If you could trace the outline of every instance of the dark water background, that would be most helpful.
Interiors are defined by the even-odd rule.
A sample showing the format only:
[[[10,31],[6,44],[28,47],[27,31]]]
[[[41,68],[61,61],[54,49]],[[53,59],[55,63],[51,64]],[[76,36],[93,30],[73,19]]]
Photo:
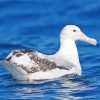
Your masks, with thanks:
[[[98,42],[97,46],[93,46],[89,44],[81,42],[77,42],[77,43],[81,65],[82,65],[83,73],[82,77],[78,78],[74,78],[68,79],[65,77],[54,80],[40,84],[41,83],[35,84],[37,83],[31,84],[23,83],[23,84],[14,80],[13,79],[10,73],[8,73],[1,65],[0,68],[0,100],[19,99],[30,100],[28,99],[35,100],[100,100],[100,0],[11,0],[0,0],[0,60],[4,59],[7,55],[9,53],[13,50],[16,49],[34,49],[44,53],[51,54],[55,53],[58,50],[59,46],[59,33],[62,27],[69,24],[74,24],[79,26],[83,31],[85,33],[89,36],[95,38]]]

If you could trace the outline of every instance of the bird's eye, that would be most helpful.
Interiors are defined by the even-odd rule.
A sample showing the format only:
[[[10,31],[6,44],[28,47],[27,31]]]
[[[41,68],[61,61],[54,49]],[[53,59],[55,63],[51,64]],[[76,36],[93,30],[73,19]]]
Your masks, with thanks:
[[[76,30],[73,30],[73,32],[76,32]]]

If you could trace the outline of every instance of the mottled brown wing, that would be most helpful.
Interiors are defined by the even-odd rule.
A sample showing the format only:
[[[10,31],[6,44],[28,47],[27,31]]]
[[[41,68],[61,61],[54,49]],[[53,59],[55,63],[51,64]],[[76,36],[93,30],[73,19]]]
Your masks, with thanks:
[[[57,68],[62,69],[69,70],[69,69],[62,66],[57,66],[55,62],[52,62],[47,59],[40,58],[37,54],[37,52],[32,50],[15,50],[17,51],[13,51],[11,56],[10,56],[5,60],[7,61],[15,64],[20,67],[29,74],[34,73],[40,71],[44,71],[44,72],[48,70],[51,70]],[[18,65],[18,64],[11,61],[12,56],[15,55],[18,57],[24,55],[22,54],[26,54],[27,53],[32,61],[36,63],[34,64],[38,64],[39,67],[32,66],[31,68],[27,67],[28,66]]]

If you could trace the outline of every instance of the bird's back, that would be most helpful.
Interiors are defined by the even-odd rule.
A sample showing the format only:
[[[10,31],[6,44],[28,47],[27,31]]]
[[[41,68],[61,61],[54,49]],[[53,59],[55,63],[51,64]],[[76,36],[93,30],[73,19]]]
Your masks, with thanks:
[[[49,55],[47,56],[43,54],[36,51],[30,50],[15,50],[11,52],[4,61],[1,61],[0,63],[6,67],[6,69],[8,69],[11,73],[15,79],[23,80],[36,79],[49,79],[56,78],[62,76],[66,74],[69,74],[74,72],[72,67],[74,66],[66,67],[62,65],[64,64],[60,64],[60,65],[56,63],[56,60],[58,60],[58,59],[54,59],[54,57],[50,57],[49,59]],[[61,60],[57,61],[59,62]],[[66,61],[61,61],[64,62]]]

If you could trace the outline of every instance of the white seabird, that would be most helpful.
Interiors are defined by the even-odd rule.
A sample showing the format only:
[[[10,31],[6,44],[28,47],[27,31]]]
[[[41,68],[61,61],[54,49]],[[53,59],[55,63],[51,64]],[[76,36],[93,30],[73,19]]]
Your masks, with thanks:
[[[56,78],[69,74],[74,74],[81,75],[81,66],[79,60],[77,48],[75,42],[75,41],[80,40],[90,43],[94,45],[96,45],[96,40],[88,37],[80,30],[80,28],[74,25],[67,25],[61,30],[60,37],[60,48],[57,53],[56,53],[53,55],[49,55],[43,54],[37,51],[29,50],[15,50],[10,53],[6,58],[5,60],[0,62],[12,75],[15,79],[20,80],[34,80],[51,79]]]

